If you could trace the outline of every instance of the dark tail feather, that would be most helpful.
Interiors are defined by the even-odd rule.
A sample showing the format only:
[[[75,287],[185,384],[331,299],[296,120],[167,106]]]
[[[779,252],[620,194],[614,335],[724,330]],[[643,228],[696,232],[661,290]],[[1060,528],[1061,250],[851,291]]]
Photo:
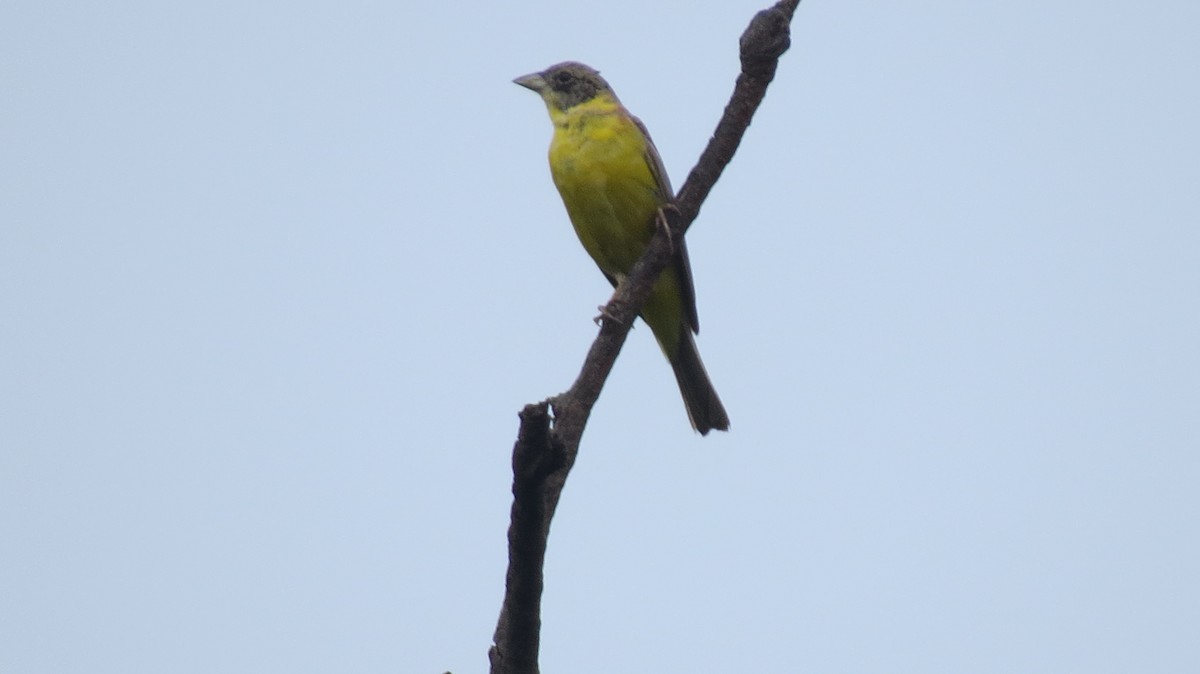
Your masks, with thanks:
[[[713,429],[727,431],[731,422],[707,374],[690,331],[684,327],[678,350],[671,362],[692,426],[703,436]]]

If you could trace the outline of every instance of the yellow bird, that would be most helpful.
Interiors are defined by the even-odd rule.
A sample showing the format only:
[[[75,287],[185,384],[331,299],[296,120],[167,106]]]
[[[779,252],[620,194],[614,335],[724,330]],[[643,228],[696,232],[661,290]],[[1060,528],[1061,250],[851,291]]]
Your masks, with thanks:
[[[514,82],[539,94],[546,104],[555,130],[548,154],[551,173],[580,242],[609,281],[616,287],[644,252],[654,232],[657,211],[674,199],[664,165],[643,124],[624,108],[607,82],[593,69],[580,63],[564,62],[537,73],[519,77]],[[685,244],[680,240],[672,262],[656,282],[641,313],[673,369],[692,425],[702,435],[713,429],[728,430],[730,421],[700,359],[693,337],[699,328],[691,271]]]

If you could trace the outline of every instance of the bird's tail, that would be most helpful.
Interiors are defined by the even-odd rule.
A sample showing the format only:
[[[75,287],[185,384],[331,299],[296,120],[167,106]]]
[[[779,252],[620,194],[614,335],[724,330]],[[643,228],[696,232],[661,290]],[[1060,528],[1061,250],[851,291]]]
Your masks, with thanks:
[[[669,358],[683,398],[691,424],[701,435],[705,435],[712,429],[724,431],[729,430],[730,422],[728,416],[707,374],[690,331],[683,327],[677,351]]]

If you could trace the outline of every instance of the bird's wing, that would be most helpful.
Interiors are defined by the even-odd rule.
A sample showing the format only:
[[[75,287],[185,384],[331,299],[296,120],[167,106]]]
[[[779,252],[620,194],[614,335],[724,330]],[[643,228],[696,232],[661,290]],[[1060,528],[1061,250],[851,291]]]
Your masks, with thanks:
[[[699,325],[694,286],[685,240],[681,239],[676,249],[672,264],[678,277],[681,296],[685,317],[693,333],[699,333]],[[646,139],[646,161],[658,188],[662,205],[674,204],[675,196],[666,169],[646,127],[636,116],[630,116]]]

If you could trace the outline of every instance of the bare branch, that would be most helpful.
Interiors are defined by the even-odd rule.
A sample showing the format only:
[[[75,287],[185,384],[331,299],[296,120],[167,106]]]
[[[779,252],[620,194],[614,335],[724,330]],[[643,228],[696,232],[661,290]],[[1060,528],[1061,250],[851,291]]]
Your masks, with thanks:
[[[742,69],[736,82],[734,91],[714,132],[700,158],[677,195],[676,204],[687,229],[699,214],[700,207],[736,151],[755,111],[765,96],[767,87],[773,79],[780,57],[790,46],[790,21],[800,0],[781,0],[775,6],[757,13],[739,40]]]
[[[543,565],[550,525],[566,480],[575,461],[586,422],[629,331],[656,280],[671,258],[675,240],[679,242],[698,214],[702,204],[736,150],[775,73],[778,60],[790,45],[789,25],[799,0],[782,0],[772,8],[758,12],[740,39],[742,69],[730,100],[712,138],[678,194],[674,205],[662,210],[668,226],[657,228],[648,248],[603,309],[600,331],[589,351],[577,379],[566,393],[527,407],[520,413],[520,430],[513,452],[513,502],[509,532],[509,565],[506,577],[506,592],[489,656],[492,674],[537,674],[540,639],[540,601],[543,588]]]

